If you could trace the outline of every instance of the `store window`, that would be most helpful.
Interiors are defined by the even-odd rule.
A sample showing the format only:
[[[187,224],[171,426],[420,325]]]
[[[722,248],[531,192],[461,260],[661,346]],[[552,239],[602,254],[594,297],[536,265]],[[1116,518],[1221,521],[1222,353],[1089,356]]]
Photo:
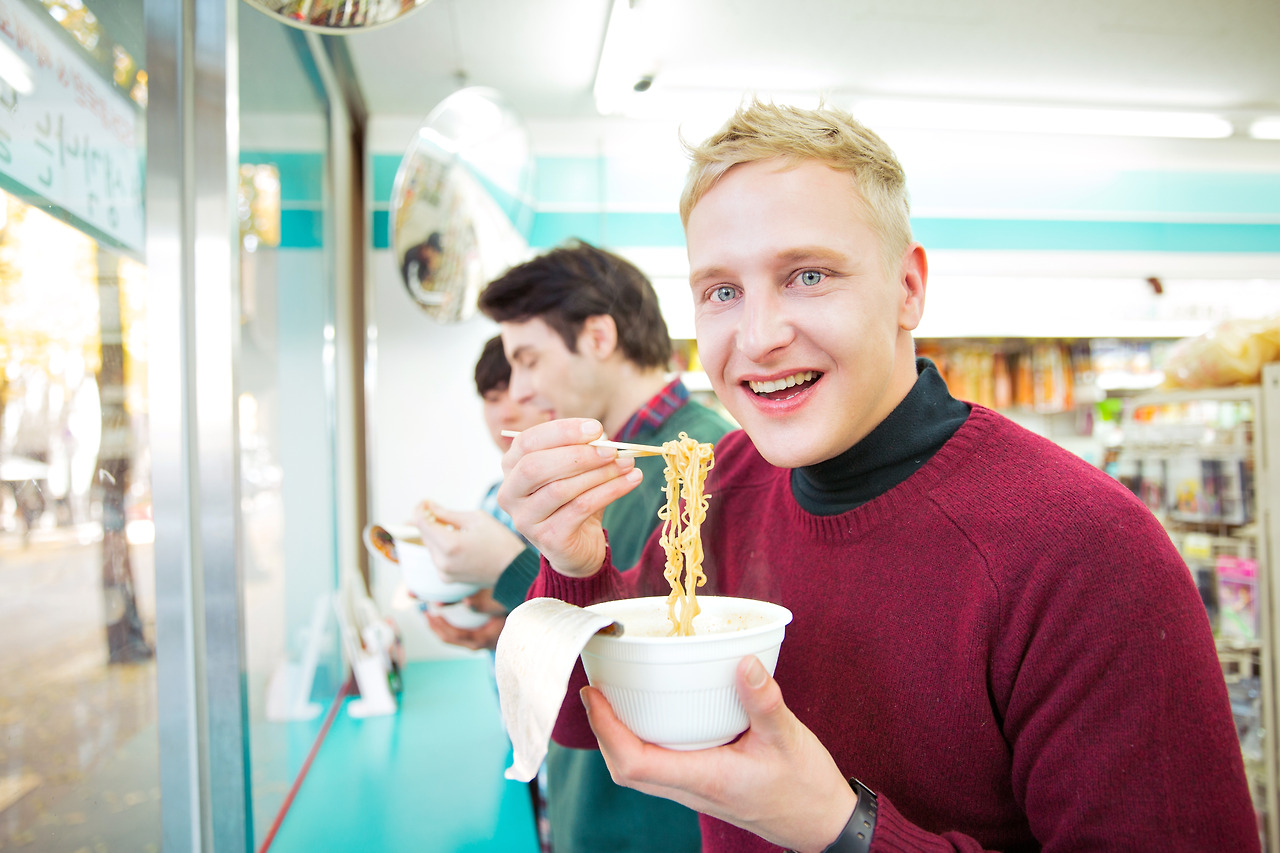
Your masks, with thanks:
[[[350,294],[338,296],[334,233],[357,217],[335,217],[330,99],[319,81],[333,78],[320,42],[236,3],[199,2],[201,17],[158,3],[144,17],[144,0],[0,0],[0,643],[0,849],[153,850],[207,839],[258,848],[267,842],[324,718],[346,685],[334,609],[342,531],[358,540],[358,525],[340,520],[339,459],[350,484],[356,454],[341,437],[339,348],[350,323]],[[194,79],[240,83],[225,101],[240,107],[233,116],[173,85],[179,66]],[[145,49],[148,37],[165,46],[150,94]],[[240,225],[228,219],[222,256],[215,210],[224,200],[235,207]],[[233,126],[240,132],[224,149],[239,162],[219,163],[218,133]],[[185,116],[198,121],[192,149],[177,144]],[[201,306],[233,305],[220,327]],[[161,213],[147,220],[144,187]],[[229,470],[240,474],[232,488],[218,478]],[[159,141],[147,161],[147,133]],[[229,495],[235,518],[222,514]]]
[[[155,654],[155,576],[149,466],[143,182],[146,90],[142,0],[89,4],[75,0],[0,0],[0,644],[5,650],[0,659],[0,848],[63,849],[157,849],[161,838]]]
[[[332,234],[349,220],[333,215],[328,99],[305,35],[247,6],[240,10],[238,28],[240,128],[237,202],[239,250],[238,436],[240,459],[241,553],[252,819],[255,849],[269,841],[288,793],[344,680],[333,597],[339,579],[337,498],[337,328],[342,321],[336,298]]]

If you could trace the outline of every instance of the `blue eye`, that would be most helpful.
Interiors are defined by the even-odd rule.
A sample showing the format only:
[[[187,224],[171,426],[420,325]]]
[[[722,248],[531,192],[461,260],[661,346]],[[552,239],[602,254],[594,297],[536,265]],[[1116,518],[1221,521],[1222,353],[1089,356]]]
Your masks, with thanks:
[[[807,287],[816,285],[822,282],[826,277],[824,273],[816,270],[804,270],[798,275],[798,282]]]
[[[720,285],[711,290],[709,296],[710,300],[714,302],[726,302],[732,299],[736,294],[736,289],[727,285]]]

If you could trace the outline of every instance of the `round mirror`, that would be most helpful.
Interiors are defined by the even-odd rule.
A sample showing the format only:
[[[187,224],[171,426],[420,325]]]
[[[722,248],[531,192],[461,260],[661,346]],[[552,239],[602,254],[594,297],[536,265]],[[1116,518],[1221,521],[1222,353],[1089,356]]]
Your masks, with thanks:
[[[474,315],[478,294],[484,284],[527,256],[528,247],[519,230],[532,214],[526,202],[533,174],[529,138],[522,122],[494,90],[471,86],[455,92],[434,108],[411,142],[398,169],[391,194],[391,244],[408,295],[430,315],[441,322],[458,322]]]
[[[332,34],[371,29],[391,23],[427,4],[429,0],[342,0],[245,0],[250,5],[290,26]]]

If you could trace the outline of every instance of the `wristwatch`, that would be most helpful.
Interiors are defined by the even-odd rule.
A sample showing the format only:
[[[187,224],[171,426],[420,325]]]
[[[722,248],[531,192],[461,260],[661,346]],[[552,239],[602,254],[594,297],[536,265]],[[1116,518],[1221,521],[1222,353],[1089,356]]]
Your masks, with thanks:
[[[856,806],[848,822],[836,840],[824,850],[824,853],[868,853],[877,820],[877,795],[857,779],[850,776],[849,783],[858,796]]]

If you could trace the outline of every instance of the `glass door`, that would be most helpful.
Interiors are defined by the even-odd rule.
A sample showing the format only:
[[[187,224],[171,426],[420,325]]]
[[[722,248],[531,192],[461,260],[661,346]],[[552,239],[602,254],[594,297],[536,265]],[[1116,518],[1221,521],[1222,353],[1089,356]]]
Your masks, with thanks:
[[[156,849],[161,837],[155,645],[156,583],[151,495],[144,203],[145,121],[148,93],[142,0],[0,0],[0,644],[6,650],[0,661],[0,848],[61,849]]]
[[[240,309],[237,394],[242,572],[253,821],[256,848],[268,839],[280,809],[343,682],[343,665],[338,649],[333,597],[339,581],[338,456],[338,345],[342,322],[336,289],[334,234],[354,217],[335,217],[329,110],[318,40],[244,5],[240,12],[238,31],[240,121],[238,191]]]

